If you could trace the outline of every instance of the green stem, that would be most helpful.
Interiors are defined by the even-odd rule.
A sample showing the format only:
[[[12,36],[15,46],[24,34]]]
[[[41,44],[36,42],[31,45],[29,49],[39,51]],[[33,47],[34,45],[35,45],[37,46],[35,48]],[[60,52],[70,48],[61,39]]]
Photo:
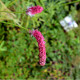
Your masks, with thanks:
[[[24,11],[20,12],[16,12],[4,11],[0,11],[1,12],[12,13],[24,13],[22,12],[26,13]]]
[[[23,27],[18,23],[16,24],[18,25],[14,25],[10,23],[3,22],[1,23],[9,24],[15,26],[16,26],[25,30],[27,31],[29,30]]]
[[[68,3],[62,4],[65,5],[66,5],[74,3],[80,2],[80,0],[78,1],[73,1]]]
[[[27,28],[29,24],[30,15],[29,17],[28,15],[26,25],[25,27]]]

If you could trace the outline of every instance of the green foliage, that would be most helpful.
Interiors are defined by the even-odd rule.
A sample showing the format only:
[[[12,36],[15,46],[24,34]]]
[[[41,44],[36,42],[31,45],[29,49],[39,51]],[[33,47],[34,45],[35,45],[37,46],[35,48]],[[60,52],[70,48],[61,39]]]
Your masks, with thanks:
[[[73,59],[74,59],[76,55],[79,56],[80,50],[80,41],[78,36],[76,37],[75,38],[76,34],[72,31],[66,33],[64,31],[59,23],[59,21],[69,14],[68,6],[62,4],[66,4],[65,1],[66,0],[49,0],[51,1],[45,0],[10,0],[12,1],[6,0],[2,0],[6,5],[8,8],[12,10],[15,15],[16,15],[18,20],[20,20],[20,24],[21,26],[18,25],[12,21],[8,20],[0,22],[0,62],[0,79],[28,79],[28,80],[32,79],[34,80],[39,79],[39,80],[43,79],[47,79],[62,80],[62,79],[69,80],[74,80],[74,75],[76,68],[73,69],[72,65],[76,66],[76,67],[80,65],[77,65],[77,66],[73,63]],[[34,29],[39,29],[43,35],[45,39],[46,45],[46,52],[47,56],[46,65],[42,67],[38,64],[39,60],[38,54],[39,56],[38,45],[36,39],[29,34],[28,31],[29,29],[33,30]],[[34,15],[36,16],[31,17],[27,15],[26,14],[26,7],[31,6],[31,5],[36,6],[34,5],[39,5],[43,7],[45,9],[39,14]],[[79,74],[80,69],[75,75],[77,75],[76,79],[78,79],[80,78]],[[70,14],[76,13],[76,11],[74,8],[74,12],[73,10],[71,10]],[[23,28],[20,28],[22,25]],[[26,28],[26,30],[22,29],[25,28]]]

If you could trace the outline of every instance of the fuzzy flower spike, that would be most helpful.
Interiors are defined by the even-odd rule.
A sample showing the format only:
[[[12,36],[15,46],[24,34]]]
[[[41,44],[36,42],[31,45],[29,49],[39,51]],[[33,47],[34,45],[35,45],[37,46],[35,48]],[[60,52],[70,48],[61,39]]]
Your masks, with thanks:
[[[42,66],[44,66],[46,62],[46,54],[45,43],[44,38],[40,31],[36,30],[31,31],[33,32],[30,31],[30,32],[36,39],[38,43],[39,49],[39,64]]]
[[[33,6],[28,8],[26,12],[27,15],[34,16],[34,15],[42,12],[43,11],[43,7],[40,7],[39,5],[37,6]]]

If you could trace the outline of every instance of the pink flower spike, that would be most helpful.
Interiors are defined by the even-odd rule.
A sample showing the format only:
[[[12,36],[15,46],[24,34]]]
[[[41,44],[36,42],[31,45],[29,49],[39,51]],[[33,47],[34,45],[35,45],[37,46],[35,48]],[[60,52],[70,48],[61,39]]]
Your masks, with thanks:
[[[46,54],[45,43],[44,38],[40,31],[36,30],[34,30],[33,29],[32,34],[36,39],[38,43],[39,49],[39,64],[42,66],[44,66],[46,62]]]
[[[43,11],[43,7],[40,7],[39,5],[37,6],[33,6],[28,8],[26,12],[27,15],[34,16],[34,15],[42,12]]]

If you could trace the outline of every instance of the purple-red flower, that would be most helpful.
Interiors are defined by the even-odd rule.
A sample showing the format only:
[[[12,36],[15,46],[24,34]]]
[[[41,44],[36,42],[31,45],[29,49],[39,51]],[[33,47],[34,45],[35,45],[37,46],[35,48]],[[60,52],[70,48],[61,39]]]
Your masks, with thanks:
[[[39,5],[37,6],[33,6],[28,8],[26,12],[27,15],[33,16],[38,13],[41,13],[43,11],[43,7],[40,7]]]
[[[36,30],[31,31],[33,32],[30,31],[30,32],[36,39],[38,43],[39,49],[39,62],[41,66],[44,66],[46,62],[46,54],[45,43],[44,38],[40,31]]]

